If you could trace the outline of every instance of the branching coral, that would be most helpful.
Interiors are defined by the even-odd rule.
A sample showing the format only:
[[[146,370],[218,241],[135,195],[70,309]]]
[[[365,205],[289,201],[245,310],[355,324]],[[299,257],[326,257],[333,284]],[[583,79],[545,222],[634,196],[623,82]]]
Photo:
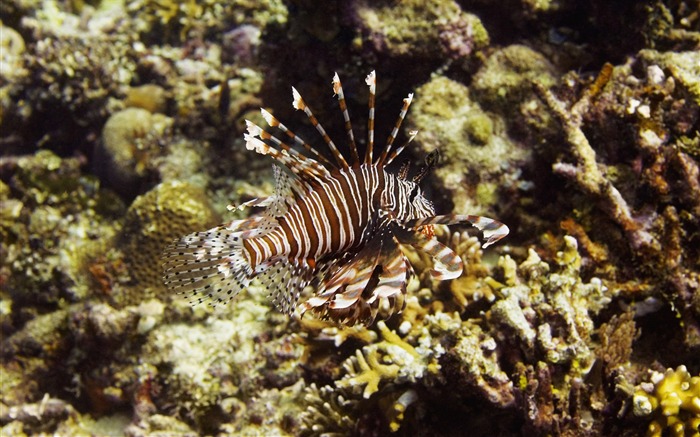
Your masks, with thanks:
[[[306,411],[302,412],[300,419],[302,427],[301,435],[322,435],[331,437],[347,435],[353,430],[355,425],[352,414],[353,407],[357,404],[357,400],[346,399],[341,392],[335,390],[329,386],[324,386],[319,389],[315,384],[311,384],[305,391],[304,399],[308,405]]]
[[[582,380],[588,376],[595,361],[593,337],[596,333],[593,317],[609,304],[613,295],[598,277],[586,281],[581,278],[581,260],[576,239],[566,236],[562,250],[556,253],[556,266],[543,262],[534,250],[530,250],[528,258],[518,265],[508,256],[502,256],[498,264],[502,267],[505,284],[497,290],[499,297],[486,314],[489,325],[489,333],[495,341],[496,351],[500,357],[499,368],[507,363],[515,369],[511,396],[524,405],[528,432],[547,433],[556,429],[579,433],[591,425],[582,419],[592,407],[578,399],[587,392]],[[496,393],[509,393],[501,389]]]
[[[478,238],[465,233],[454,232],[450,236],[450,241],[449,245],[462,259],[464,263],[464,270],[462,275],[458,278],[450,282],[449,287],[454,298],[461,308],[464,308],[471,302],[484,299],[490,302],[494,301],[496,297],[490,284],[487,268],[482,261],[482,253],[481,244]]]
[[[606,65],[597,78],[577,98],[567,97],[573,103],[566,103],[543,86],[535,85],[535,89],[563,130],[563,138],[567,146],[558,156],[552,167],[554,173],[567,179],[582,196],[573,199],[574,212],[588,229],[588,246],[598,255],[606,248],[608,256],[597,258],[600,265],[596,266],[607,278],[630,281],[620,270],[629,269],[625,253],[637,260],[633,269],[636,298],[644,291],[671,301],[683,320],[686,345],[692,348],[700,344],[700,327],[697,322],[698,313],[694,299],[699,285],[696,268],[698,215],[698,162],[681,147],[698,134],[696,126],[700,112],[697,102],[697,75],[692,74],[698,59],[697,54],[666,55],[650,50],[641,51],[638,60],[622,66]],[[591,199],[605,216],[595,214],[596,209],[580,202]],[[550,134],[552,141],[561,142],[560,134]]]
[[[582,281],[579,274],[581,260],[575,238],[566,236],[565,241],[566,247],[556,255],[560,271],[555,273],[549,273],[549,266],[540,260],[539,256],[531,249],[528,259],[519,266],[518,271],[526,280],[522,283],[520,277],[508,277],[516,272],[510,269],[506,269],[507,274],[506,281],[516,285],[502,288],[500,292],[504,297],[496,302],[489,313],[494,321],[505,325],[519,338],[525,354],[532,357],[537,356],[537,349],[542,350],[550,363],[558,364],[574,361],[580,372],[585,372],[592,363],[594,357],[590,347],[589,338],[593,331],[593,322],[589,313],[596,313],[606,306],[612,299],[607,289],[599,279],[593,278],[588,284]],[[506,263],[508,258],[501,258]]]
[[[637,249],[649,246],[657,247],[658,243],[651,233],[633,215],[631,208],[620,192],[605,175],[606,169],[602,163],[597,162],[595,152],[582,130],[583,116],[590,106],[594,92],[585,93],[582,98],[570,107],[556,97],[547,89],[536,83],[535,90],[561,124],[571,153],[575,161],[573,164],[561,162],[553,164],[553,171],[573,181],[584,191],[598,200],[602,209],[625,231],[632,246]]]
[[[669,368],[665,373],[654,372],[651,376],[651,383],[643,383],[635,393],[633,399],[633,415],[640,417],[648,417],[652,418],[648,428],[647,437],[660,437],[664,435],[669,435],[673,437],[681,437],[689,435],[697,435],[700,431],[700,376],[691,376],[685,366],[680,366],[674,370]]]
[[[336,382],[336,386],[342,388],[350,387],[356,390],[364,386],[363,397],[368,398],[379,389],[379,385],[386,380],[394,383],[409,382],[414,382],[430,372],[435,373],[438,369],[435,357],[422,355],[413,347],[388,328],[385,323],[380,321],[377,325],[383,337],[382,341],[368,345],[356,351],[356,355],[345,362],[344,367],[348,373],[344,378]]]
[[[500,350],[494,338],[483,330],[478,324],[469,321],[461,322],[456,314],[452,316],[453,323],[459,324],[459,328],[451,333],[456,336],[456,343],[453,347],[449,348],[439,361],[446,379],[467,393],[475,393],[492,405],[502,408],[512,406],[514,399],[513,384],[509,377],[501,368],[499,361]]]
[[[315,341],[329,341],[333,343],[335,347],[339,347],[345,343],[348,339],[353,339],[365,344],[373,343],[377,338],[376,333],[363,325],[342,326],[338,326],[324,320],[307,317],[299,320],[301,327],[305,332],[307,337]]]

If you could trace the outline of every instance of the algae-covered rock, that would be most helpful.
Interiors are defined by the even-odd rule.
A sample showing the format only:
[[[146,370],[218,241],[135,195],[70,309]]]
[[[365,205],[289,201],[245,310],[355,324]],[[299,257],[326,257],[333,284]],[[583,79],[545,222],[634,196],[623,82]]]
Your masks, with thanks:
[[[691,95],[694,100],[696,105],[700,105],[700,52],[696,51],[674,52],[659,52],[652,50],[642,50],[639,54],[640,60],[648,65],[658,65],[667,75],[671,76]]]
[[[496,189],[500,176],[526,158],[528,153],[506,136],[504,123],[500,116],[485,111],[471,96],[469,88],[455,81],[442,76],[437,76],[416,90],[416,98],[409,123],[411,128],[419,131],[416,141],[427,153],[437,149],[440,153],[440,159],[434,173],[441,182],[441,186],[448,190],[456,211],[479,214],[493,207],[498,200]]]
[[[17,332],[3,339],[0,345],[0,355],[2,359],[0,366],[0,379],[2,383],[2,389],[0,393],[2,405],[16,405],[29,402],[37,402],[49,387],[51,380],[46,378],[65,357],[71,346],[71,342],[68,334],[69,310],[59,310],[51,313],[39,316],[29,321]]]
[[[44,150],[33,155],[6,162],[2,178],[11,189],[3,194],[3,213],[0,217],[1,259],[0,270],[9,277],[3,284],[4,288],[14,299],[14,306],[20,307],[28,302],[55,305],[62,299],[77,300],[91,293],[91,283],[86,274],[92,261],[106,252],[110,241],[116,231],[114,215],[123,210],[120,201],[99,188],[99,184],[95,177],[81,175],[81,160],[76,158],[63,159],[51,152]]]
[[[76,28],[59,30],[51,26],[36,23],[37,43],[29,46],[26,67],[29,71],[31,80],[25,95],[35,110],[51,118],[60,116],[64,124],[67,116],[79,124],[100,123],[108,113],[110,97],[119,97],[134,77],[136,66],[135,59],[137,55],[128,35],[112,34],[108,35],[100,32],[79,32],[77,23],[73,23]],[[79,17],[71,16],[76,22]]]
[[[497,50],[490,54],[474,77],[471,88],[477,101],[488,109],[497,111],[504,114],[517,115],[520,107],[534,97],[532,86],[534,80],[546,86],[552,86],[555,82],[556,68],[544,55],[524,45],[512,45]]]
[[[127,0],[124,7],[132,17],[136,28],[144,40],[151,41],[158,41],[181,42],[193,37],[209,36],[223,31],[227,28],[243,24],[253,24],[262,28],[268,25],[277,25],[287,22],[287,10],[283,2],[279,0],[260,2],[252,2],[244,0],[237,0],[226,2],[221,2],[214,0],[208,0],[196,2],[184,2],[176,0],[157,1],[153,0]]]
[[[27,71],[23,68],[24,62],[22,57],[25,52],[26,48],[24,40],[20,34],[15,29],[5,26],[0,21],[0,77],[3,82],[11,82],[20,79]],[[0,112],[0,126],[2,123],[2,112]],[[3,85],[0,90],[6,89]]]
[[[435,60],[446,58],[455,60],[469,57],[472,53],[485,47],[489,42],[489,36],[479,18],[462,10],[456,1],[442,0],[427,2],[416,0],[398,2],[377,2],[363,1],[353,2],[353,8],[367,44],[380,53],[393,57],[408,57]]]
[[[208,314],[205,308],[200,307],[195,311],[202,316],[202,322],[197,324],[175,323],[156,326],[148,335],[138,361],[151,369],[148,377],[164,389],[152,397],[156,404],[176,402],[175,408],[188,416],[188,421],[197,423],[198,429],[215,429],[225,417],[216,418],[217,424],[207,423],[208,417],[223,408],[232,420],[239,413],[246,413],[235,404],[260,396],[264,387],[278,387],[273,380],[266,380],[265,373],[277,374],[284,370],[279,365],[287,361],[292,369],[296,369],[295,377],[283,384],[291,385],[299,379],[297,360],[300,353],[293,349],[284,335],[277,339],[272,340],[268,316],[270,308],[265,301],[265,293],[258,287],[250,287],[251,297],[238,300],[228,308],[216,314]],[[261,408],[255,402],[251,401],[250,408]]]
[[[153,84],[148,84],[129,88],[126,93],[126,97],[124,104],[128,107],[142,108],[151,113],[164,113],[166,109],[167,103],[168,93],[163,87]]]
[[[146,288],[157,290],[162,289],[161,268],[161,255],[165,247],[175,239],[194,231],[207,229],[218,223],[218,218],[209,205],[205,193],[200,189],[188,183],[172,181],[162,183],[143,195],[136,198],[128,210],[120,238],[120,243],[125,261],[129,267],[132,276],[142,293],[141,298],[147,295]],[[132,299],[124,297],[128,302]],[[140,299],[136,295],[133,299]]]

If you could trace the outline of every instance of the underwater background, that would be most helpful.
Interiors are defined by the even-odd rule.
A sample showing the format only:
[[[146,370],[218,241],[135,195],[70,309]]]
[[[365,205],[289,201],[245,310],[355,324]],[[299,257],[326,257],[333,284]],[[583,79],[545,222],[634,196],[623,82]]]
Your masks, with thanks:
[[[409,436],[699,436],[700,429],[700,1],[518,0],[265,0],[2,0],[0,14],[0,436],[79,436],[316,435]],[[435,230],[465,261],[464,275],[454,281],[432,281],[430,258],[406,249],[416,272],[402,313],[369,326],[342,327],[313,317],[287,317],[274,309],[261,286],[251,286],[225,307],[192,306],[162,285],[161,252],[174,238],[248,215],[225,207],[273,193],[272,161],[245,149],[245,119],[261,124],[260,106],[302,133],[314,130],[292,104],[291,85],[299,90],[332,136],[344,144],[343,122],[330,86],[334,71],[340,75],[359,139],[364,137],[367,97],[364,77],[377,70],[377,136],[384,140],[407,93],[416,93],[403,130],[420,132],[405,154],[415,166],[436,148],[442,157],[422,186],[440,213],[483,214],[508,224],[510,236],[484,251],[468,229]]]

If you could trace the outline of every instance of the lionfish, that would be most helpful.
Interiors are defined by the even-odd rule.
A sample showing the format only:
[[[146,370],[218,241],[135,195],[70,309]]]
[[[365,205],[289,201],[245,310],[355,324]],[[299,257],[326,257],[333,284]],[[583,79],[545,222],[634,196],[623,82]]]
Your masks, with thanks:
[[[267,290],[274,304],[282,313],[293,314],[304,287],[311,286],[316,292],[300,306],[301,315],[308,310],[341,324],[372,323],[379,314],[383,319],[404,308],[407,281],[414,272],[401,246],[410,246],[431,256],[434,264],[430,274],[436,280],[454,279],[462,274],[463,262],[455,252],[438,241],[433,234],[433,225],[470,224],[480,230],[485,248],[509,234],[507,226],[493,219],[472,215],[436,215],[432,203],[425,198],[419,184],[435,160],[435,154],[428,155],[425,166],[409,181],[407,164],[395,174],[389,173],[387,168],[414,138],[417,132],[410,132],[404,145],[393,146],[414,94],[408,94],[384,147],[374,156],[374,142],[376,75],[373,71],[366,77],[369,93],[368,134],[364,156],[360,157],[340,80],[336,72],[332,81],[333,89],[344,119],[344,127],[348,138],[349,157],[343,156],[296,89],[292,87],[294,108],[303,111],[325,142],[331,156],[327,157],[262,108],[262,116],[269,126],[281,131],[296,148],[247,119],[246,149],[271,157],[280,166],[273,166],[276,185],[275,193],[269,197],[251,200],[229,210],[253,206],[265,208],[262,214],[224,224],[206,231],[192,233],[171,244],[164,253],[164,282],[171,290],[187,295],[192,304],[206,302],[215,305],[228,302],[256,278]]]

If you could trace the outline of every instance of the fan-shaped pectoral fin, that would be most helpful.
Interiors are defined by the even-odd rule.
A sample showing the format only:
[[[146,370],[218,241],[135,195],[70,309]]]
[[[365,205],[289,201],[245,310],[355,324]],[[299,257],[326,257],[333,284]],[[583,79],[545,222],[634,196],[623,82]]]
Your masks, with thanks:
[[[464,215],[450,214],[411,220],[405,223],[404,226],[409,228],[416,229],[429,225],[451,225],[463,223],[467,223],[475,227],[480,230],[483,236],[483,242],[482,247],[485,248],[493,244],[508,235],[509,229],[506,225],[496,220],[487,217],[472,215]]]
[[[410,237],[402,239],[402,243],[411,245],[417,250],[424,252],[432,257],[434,264],[433,268],[429,272],[432,278],[436,280],[443,280],[454,279],[460,276],[463,270],[463,262],[460,256],[458,255],[450,248],[441,243],[434,237],[429,238],[419,232],[414,232]]]

